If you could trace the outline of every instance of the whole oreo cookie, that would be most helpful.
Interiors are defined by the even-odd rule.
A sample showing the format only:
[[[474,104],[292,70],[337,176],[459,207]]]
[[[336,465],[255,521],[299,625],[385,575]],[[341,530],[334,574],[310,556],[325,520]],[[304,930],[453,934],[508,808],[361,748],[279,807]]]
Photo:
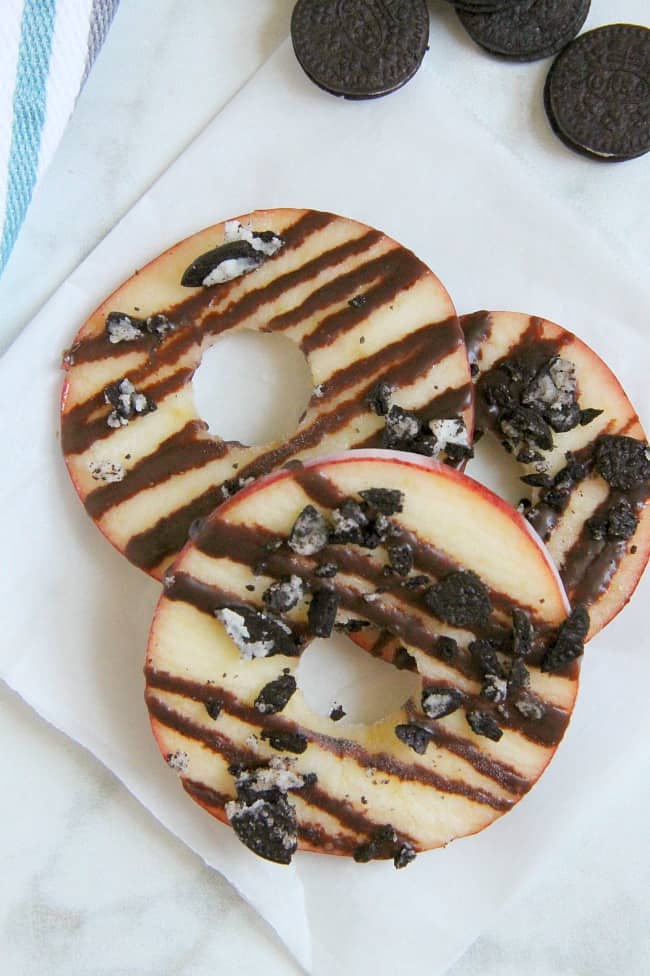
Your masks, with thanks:
[[[374,98],[390,93],[405,84],[417,72],[427,48],[429,32],[429,16],[426,0],[305,0],[298,0],[292,15],[291,34],[295,54],[303,70],[317,85],[330,93],[352,99]]]
[[[472,39],[480,46],[492,53],[504,58],[520,61],[531,61],[551,56],[561,49],[579,32],[589,12],[591,0],[519,0],[494,12],[479,12],[479,8],[463,7],[458,9],[458,16]]]
[[[638,25],[617,24],[596,29],[579,36],[563,50],[554,62],[547,78],[544,95],[546,111],[553,130],[568,147],[591,157],[607,161],[621,161],[639,157],[650,150],[650,29]]]

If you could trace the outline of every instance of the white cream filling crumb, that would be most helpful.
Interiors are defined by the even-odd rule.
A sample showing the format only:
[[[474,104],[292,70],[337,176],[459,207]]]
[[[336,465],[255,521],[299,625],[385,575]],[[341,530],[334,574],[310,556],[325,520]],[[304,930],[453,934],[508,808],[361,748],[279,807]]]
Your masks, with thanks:
[[[469,447],[469,441],[467,429],[462,418],[459,417],[455,418],[449,418],[435,419],[429,422],[429,428],[436,438],[437,442],[435,448],[434,456],[436,456],[444,451],[448,445],[456,445],[464,447]]]
[[[142,337],[142,331],[126,314],[118,318],[114,318],[109,322],[107,326],[109,342],[113,344],[132,341]]]
[[[125,476],[125,469],[119,464],[106,459],[88,462],[88,468],[93,479],[107,483],[116,483],[122,481]]]
[[[255,235],[250,225],[244,225],[234,220],[226,222],[224,230],[224,243],[229,243],[234,241],[243,240],[249,243],[255,250],[268,256],[275,254],[283,245],[283,241],[278,236],[274,235],[270,240],[266,241]]]
[[[258,266],[258,261],[250,257],[243,257],[228,259],[219,263],[202,281],[202,285],[207,287],[232,280],[253,270]]]
[[[228,608],[216,611],[215,616],[222,622],[228,635],[237,646],[243,659],[248,660],[267,656],[274,646],[274,642],[272,638],[264,640],[251,641],[251,636],[245,621],[241,614]]]
[[[179,773],[183,773],[187,771],[189,764],[189,755],[184,751],[179,750],[175,752],[171,753],[166,756],[167,765],[173,770]]]

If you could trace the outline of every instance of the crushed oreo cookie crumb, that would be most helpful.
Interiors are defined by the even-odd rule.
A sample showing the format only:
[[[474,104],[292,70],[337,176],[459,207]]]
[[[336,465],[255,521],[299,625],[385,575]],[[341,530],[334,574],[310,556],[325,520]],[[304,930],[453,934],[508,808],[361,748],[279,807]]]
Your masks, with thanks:
[[[215,615],[225,627],[226,631],[238,648],[242,657],[247,660],[279,654],[294,656],[299,652],[296,640],[289,627],[281,621],[266,613],[242,605],[217,609]]]
[[[580,426],[586,426],[603,413],[603,409],[588,408],[580,411],[580,417],[579,422]]]
[[[297,754],[304,753],[308,745],[308,738],[300,733],[281,730],[264,730],[261,734],[261,738],[269,743],[272,748],[278,751],[284,751]]]
[[[326,563],[316,568],[315,575],[320,578],[333,578],[338,572],[338,566],[333,563]]]
[[[529,615],[523,610],[515,607],[512,611],[512,623],[513,627],[512,642],[512,652],[515,657],[525,657],[530,651],[532,639],[532,627]]]
[[[474,732],[478,735],[484,736],[497,743],[501,738],[503,733],[494,717],[488,713],[476,710],[467,712],[466,718],[468,723]]]
[[[528,669],[521,658],[515,658],[510,664],[507,681],[507,691],[509,697],[530,685],[530,673]]]
[[[396,868],[401,868],[412,862],[416,856],[411,844],[400,842],[397,834],[392,825],[387,824],[376,829],[369,841],[357,847],[353,854],[354,860],[358,863],[367,863],[372,860],[381,859],[393,859]]]
[[[515,703],[515,707],[523,717],[530,720],[539,721],[544,717],[546,710],[544,703],[538,699],[529,694],[524,694]]]
[[[597,541],[614,540],[629,540],[634,534],[639,523],[633,507],[626,497],[621,499],[600,515],[596,515],[587,520],[587,527],[592,538]]]
[[[267,683],[261,690],[255,699],[254,706],[261,714],[275,714],[283,710],[297,689],[296,678],[290,674],[283,673],[277,678]]]
[[[371,392],[367,399],[368,405],[373,412],[379,416],[385,416],[389,413],[391,396],[393,391],[391,385],[386,382],[380,382]]]
[[[598,439],[595,458],[596,468],[598,472],[611,487],[624,491],[628,490],[650,479],[650,449],[646,443],[623,435],[604,435]]]
[[[387,546],[387,552],[391,568],[400,576],[408,576],[413,567],[414,561],[414,556],[412,548],[408,543],[397,543]]]
[[[348,305],[355,308],[361,308],[366,305],[368,300],[366,296],[361,294],[355,296],[348,301]]]
[[[295,810],[284,795],[280,795],[273,802],[259,797],[249,804],[241,800],[228,802],[225,807],[229,821],[240,840],[257,855],[276,863],[289,864],[297,848],[297,825]]]
[[[412,723],[406,724],[398,724],[395,728],[395,734],[399,740],[418,754],[423,756],[431,739],[431,734],[427,729]]]
[[[481,696],[497,704],[505,701],[508,693],[508,684],[505,678],[499,676],[493,672],[489,672],[484,679],[481,690]]]
[[[430,719],[439,719],[454,712],[459,708],[463,701],[463,694],[457,689],[444,686],[436,687],[429,686],[423,690],[421,701],[423,711]]]
[[[305,590],[304,581],[296,575],[292,575],[287,579],[273,582],[262,595],[262,600],[273,612],[282,614],[294,608],[304,596]]]
[[[424,599],[427,606],[435,616],[446,622],[459,627],[480,625],[486,622],[492,610],[487,589],[477,575],[471,571],[459,570],[449,573],[424,593]]]
[[[124,377],[123,379],[106,387],[103,392],[104,402],[113,407],[106,420],[107,425],[112,428],[118,428],[127,425],[132,418],[157,410],[156,405],[153,400],[137,390],[128,378]]]
[[[356,633],[370,626],[371,626],[370,622],[363,619],[350,618],[346,620],[338,622],[334,625],[336,630],[347,634]]]
[[[297,518],[292,528],[288,541],[289,547],[299,555],[312,555],[320,551],[327,545],[329,530],[325,518],[310,503],[302,511]]]
[[[325,638],[331,635],[335,622],[340,600],[339,593],[326,587],[315,592],[310,603],[308,614],[308,627],[311,634],[318,637]]]
[[[394,651],[393,664],[398,670],[416,670],[417,665],[416,660],[407,650],[404,646],[400,646]]]
[[[487,639],[479,639],[470,643],[468,647],[472,660],[480,675],[484,677],[490,674],[502,677],[503,673],[496,651],[495,646],[491,640]]]
[[[187,771],[189,764],[189,757],[186,751],[178,750],[177,751],[167,754],[165,758],[167,765],[176,772],[183,773]]]
[[[271,231],[255,232],[235,221],[230,221],[225,224],[224,243],[200,255],[185,271],[181,279],[181,286],[186,287],[207,287],[226,282],[255,270],[268,258],[281,249],[285,242],[282,238]]]
[[[414,591],[420,590],[431,584],[431,578],[423,574],[419,574],[407,578],[401,582],[402,588]]]
[[[328,540],[332,544],[361,544],[364,540],[364,530],[368,524],[368,518],[361,505],[353,499],[349,498],[343,501],[341,505],[332,511],[331,516],[333,530]]]
[[[389,448],[403,448],[416,442],[422,431],[422,425],[416,414],[397,405],[392,405],[386,415],[384,436],[385,446]]]
[[[329,714],[330,719],[335,722],[340,721],[346,714],[344,708],[339,704],[333,706]]]
[[[546,672],[555,672],[584,653],[584,643],[588,633],[590,624],[589,614],[584,606],[578,605],[560,627],[555,641],[546,652],[541,663],[541,671]]]
[[[205,707],[208,714],[215,721],[219,716],[222,710],[224,702],[221,699],[214,698],[206,700]]]
[[[97,461],[89,461],[88,466],[91,476],[94,480],[109,484],[121,482],[124,478],[126,473],[122,465],[118,463],[104,459]]]
[[[371,509],[378,513],[388,516],[402,512],[404,501],[404,493],[398,489],[375,488],[371,488],[359,491],[360,497],[364,500]]]

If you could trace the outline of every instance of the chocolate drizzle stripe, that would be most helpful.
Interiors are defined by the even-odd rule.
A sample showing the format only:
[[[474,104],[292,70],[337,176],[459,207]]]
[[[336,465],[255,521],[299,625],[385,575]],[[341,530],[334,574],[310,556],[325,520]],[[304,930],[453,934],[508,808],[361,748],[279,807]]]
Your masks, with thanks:
[[[90,400],[74,408],[61,418],[61,442],[64,453],[68,455],[82,454],[96,442],[109,437],[117,431],[107,425],[107,418],[112,408],[106,404],[104,414],[93,421],[86,419],[93,413],[104,405],[103,394],[101,391]],[[138,392],[144,393],[157,404],[183,387],[191,377],[194,370],[183,368],[148,387],[138,388]],[[129,423],[140,423],[148,414],[132,417]]]
[[[241,721],[266,730],[294,732],[298,731],[312,744],[333,755],[352,760],[362,769],[372,769],[405,782],[414,782],[501,811],[509,810],[513,805],[512,801],[497,797],[484,790],[473,788],[463,781],[446,778],[419,764],[404,762],[387,753],[370,753],[356,741],[318,733],[278,715],[261,715],[252,707],[246,705],[220,687],[218,696],[223,702],[222,709]],[[223,737],[194,723],[148,693],[147,702],[149,708],[157,719],[191,738],[198,739],[223,754],[223,750],[217,744]],[[147,668],[145,672],[148,686],[197,701],[206,701],[215,695],[215,686],[204,686],[196,682]]]
[[[202,421],[192,420],[181,429],[162,442],[153,453],[144,457],[129,469],[122,481],[102,485],[88,494],[84,504],[92,518],[100,518],[110,509],[132,498],[140,492],[156,487],[175,475],[185,473],[222,457],[227,453],[228,444],[203,435],[204,426]]]
[[[300,344],[303,351],[307,355],[316,350],[332,344],[342,333],[360,325],[380,308],[388,306],[400,293],[409,289],[421,279],[430,276],[431,272],[410,252],[397,248],[381,261],[377,262],[379,266],[384,263],[384,274],[381,280],[372,286],[364,293],[365,303],[361,308],[347,306],[333,313],[320,322],[314,330],[303,338]]]
[[[472,363],[477,361],[480,347],[491,335],[493,323],[491,313],[487,311],[478,311],[460,317],[460,323],[464,336],[468,358]]]
[[[585,520],[575,541],[563,557],[560,572],[572,605],[584,604],[589,606],[596,602],[608,589],[611,581],[627,553],[631,540],[596,540],[591,537],[588,525]],[[600,518],[614,505],[625,499],[630,502],[636,515],[640,516],[644,509],[648,496],[649,484],[643,484],[626,492],[610,490],[607,496],[589,517]]]

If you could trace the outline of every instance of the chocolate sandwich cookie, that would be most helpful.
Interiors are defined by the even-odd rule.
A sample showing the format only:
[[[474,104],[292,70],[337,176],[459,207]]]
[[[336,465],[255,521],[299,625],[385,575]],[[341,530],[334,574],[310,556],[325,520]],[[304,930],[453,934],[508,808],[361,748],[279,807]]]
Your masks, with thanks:
[[[507,59],[522,61],[531,61],[551,56],[561,49],[579,32],[589,12],[590,0],[520,0],[494,12],[479,12],[478,7],[458,7],[458,16],[472,39],[480,46],[491,53]]]
[[[638,25],[618,24],[595,29],[578,37],[561,52],[553,64],[547,78],[544,95],[546,112],[554,132],[569,148],[593,158],[608,161],[623,161],[638,157],[650,150],[650,29]]]
[[[382,0],[298,0],[292,15],[291,34],[295,54],[302,68],[315,84],[333,94],[352,99],[366,99],[385,95],[403,86],[418,70],[427,48],[429,32],[429,15],[425,0],[402,0],[398,3]]]

